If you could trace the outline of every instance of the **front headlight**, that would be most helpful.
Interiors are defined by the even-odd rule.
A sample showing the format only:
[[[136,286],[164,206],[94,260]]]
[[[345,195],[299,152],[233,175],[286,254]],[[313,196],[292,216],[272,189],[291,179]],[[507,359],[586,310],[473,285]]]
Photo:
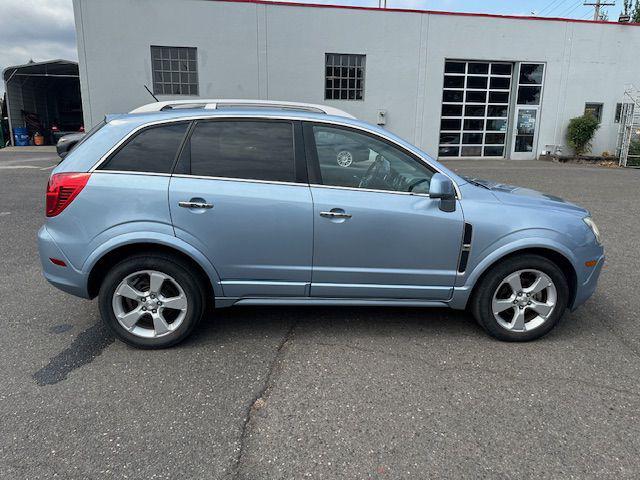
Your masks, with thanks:
[[[598,243],[601,243],[601,235],[599,230],[595,223],[592,219],[591,217],[584,217],[583,220],[587,226],[591,229]]]

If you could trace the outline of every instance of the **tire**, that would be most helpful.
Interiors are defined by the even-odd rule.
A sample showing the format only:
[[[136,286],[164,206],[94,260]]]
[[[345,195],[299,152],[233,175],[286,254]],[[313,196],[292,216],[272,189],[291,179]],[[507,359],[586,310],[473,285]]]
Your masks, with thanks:
[[[471,311],[478,322],[491,336],[504,341],[531,341],[542,337],[555,327],[567,308],[570,292],[567,280],[564,274],[556,264],[546,258],[536,255],[527,254],[509,258],[492,267],[480,280],[471,302]],[[534,293],[537,289],[543,287],[541,291]],[[513,285],[522,287],[514,289]]]
[[[117,338],[128,344],[139,348],[150,349],[167,348],[179,343],[188,337],[201,320],[206,306],[206,295],[202,280],[191,273],[189,268],[179,260],[168,255],[156,254],[132,256],[119,262],[106,275],[99,290],[99,307],[102,319]]]

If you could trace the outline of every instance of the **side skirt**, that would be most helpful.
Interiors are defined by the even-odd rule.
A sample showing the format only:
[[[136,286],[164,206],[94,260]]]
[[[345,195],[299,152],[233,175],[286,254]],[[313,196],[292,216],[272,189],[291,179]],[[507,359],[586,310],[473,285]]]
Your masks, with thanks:
[[[442,301],[432,301],[409,299],[373,299],[351,298],[321,298],[299,297],[283,297],[279,298],[273,297],[239,298],[225,297],[219,297],[215,299],[215,308],[220,308],[229,307],[235,305],[271,305],[294,306],[376,306],[419,307],[448,307],[449,303]]]

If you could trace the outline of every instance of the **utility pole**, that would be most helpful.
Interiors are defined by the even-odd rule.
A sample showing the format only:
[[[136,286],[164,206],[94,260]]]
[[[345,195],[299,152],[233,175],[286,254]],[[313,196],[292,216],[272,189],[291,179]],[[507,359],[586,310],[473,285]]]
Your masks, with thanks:
[[[593,3],[584,3],[585,6],[594,6],[594,16],[593,21],[597,21],[601,19],[601,7],[606,6],[615,6],[615,1],[607,4],[606,0],[604,2],[600,0],[597,0]]]

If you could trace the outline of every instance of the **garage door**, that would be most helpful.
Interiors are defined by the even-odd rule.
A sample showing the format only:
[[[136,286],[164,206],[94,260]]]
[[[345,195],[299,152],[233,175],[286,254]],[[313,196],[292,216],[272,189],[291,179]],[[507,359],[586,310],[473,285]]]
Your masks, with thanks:
[[[505,157],[505,149],[513,64],[502,62],[485,62],[458,60],[446,60],[443,87],[439,149],[439,157]]]

